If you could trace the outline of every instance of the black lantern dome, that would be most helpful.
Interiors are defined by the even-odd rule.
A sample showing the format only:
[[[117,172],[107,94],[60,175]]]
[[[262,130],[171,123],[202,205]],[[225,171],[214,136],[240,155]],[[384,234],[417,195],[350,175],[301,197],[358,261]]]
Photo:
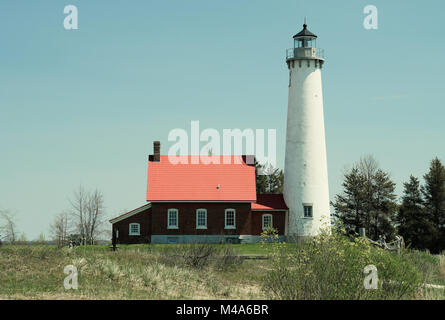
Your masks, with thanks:
[[[302,47],[310,47],[315,46],[315,41],[317,37],[314,33],[310,32],[307,28],[307,23],[303,24],[303,28],[300,32],[293,36],[294,42],[295,44],[295,48]]]
[[[307,24],[303,24],[303,30],[300,31],[300,32],[293,36],[294,39],[305,38],[309,38],[311,40],[316,38],[318,37],[307,29]]]

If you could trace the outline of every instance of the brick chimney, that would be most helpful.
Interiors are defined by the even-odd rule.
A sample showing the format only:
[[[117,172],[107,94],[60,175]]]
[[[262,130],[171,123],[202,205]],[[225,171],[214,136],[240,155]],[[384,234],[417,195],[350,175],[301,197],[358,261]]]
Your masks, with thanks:
[[[153,144],[153,161],[158,162],[160,161],[160,141],[154,141]]]

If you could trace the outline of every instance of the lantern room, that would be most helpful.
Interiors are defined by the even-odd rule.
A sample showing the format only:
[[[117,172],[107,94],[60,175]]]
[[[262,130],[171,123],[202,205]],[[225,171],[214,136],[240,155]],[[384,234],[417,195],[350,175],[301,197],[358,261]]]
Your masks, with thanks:
[[[312,47],[316,47],[316,40],[317,36],[308,30],[306,24],[303,25],[303,30],[293,36],[294,42],[294,48],[299,48],[303,47],[305,48]]]

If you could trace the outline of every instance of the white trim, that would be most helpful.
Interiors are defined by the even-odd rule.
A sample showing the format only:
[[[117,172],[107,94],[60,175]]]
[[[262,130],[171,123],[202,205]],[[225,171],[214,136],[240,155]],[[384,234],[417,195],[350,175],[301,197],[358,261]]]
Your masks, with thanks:
[[[142,235],[140,233],[140,224],[138,223],[130,223],[129,226],[129,235],[132,236],[138,236]],[[135,226],[133,225],[137,225],[138,229],[138,232],[136,233],[132,233],[132,226]]]
[[[176,208],[171,208],[167,209],[167,229],[179,229],[179,210]],[[176,225],[170,225],[170,212],[175,212],[176,214]]]
[[[229,209],[225,209],[225,218],[224,222],[225,226],[225,229],[236,229],[236,210],[232,208],[227,208]],[[233,227],[232,225],[227,225],[227,215],[228,211],[233,211],[234,215],[234,223]]]
[[[200,208],[196,209],[196,229],[207,229],[207,209],[203,208]],[[205,226],[199,226],[198,223],[198,212],[200,211],[204,211],[205,215]]]
[[[251,209],[251,211],[257,211],[274,212],[276,211],[279,212],[277,211],[282,212],[286,212],[289,210],[287,209]]]
[[[148,204],[128,212],[122,215],[117,217],[110,220],[108,221],[112,224],[113,224],[126,219],[141,212],[146,210],[147,209],[151,208],[151,203],[148,203]]]
[[[270,217],[271,221],[270,219],[270,225],[269,227],[273,228],[273,215],[271,214],[263,214],[262,217],[262,230],[264,230],[268,228],[264,226],[264,218],[266,217]]]

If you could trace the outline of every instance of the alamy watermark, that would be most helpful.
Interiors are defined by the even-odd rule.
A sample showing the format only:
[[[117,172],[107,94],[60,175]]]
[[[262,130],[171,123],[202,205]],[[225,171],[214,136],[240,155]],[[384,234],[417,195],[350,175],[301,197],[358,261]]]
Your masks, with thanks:
[[[378,289],[378,274],[377,269],[375,265],[367,265],[364,269],[363,271],[366,276],[365,275],[364,284],[364,288],[367,289]]]
[[[267,156],[265,153],[266,148],[265,129],[255,129],[248,128],[242,130],[238,128],[232,129],[222,129],[222,137],[218,130],[213,128],[207,128],[201,131],[199,121],[191,121],[190,126],[190,134],[185,129],[177,128],[170,131],[168,135],[168,141],[175,143],[168,149],[168,158],[171,164],[228,164],[233,163],[240,164],[244,161],[248,164],[255,165],[255,160],[266,167],[276,167],[276,129],[267,129]],[[238,156],[243,155],[246,155],[245,160]]]
[[[66,290],[74,289],[77,290],[78,288],[78,272],[77,268],[73,265],[66,265],[64,269],[64,273],[68,275],[64,280],[64,286]]]
[[[366,5],[363,10],[363,13],[366,15],[363,21],[363,25],[365,29],[370,30],[374,29],[377,30],[378,28],[378,8],[374,5]],[[64,20],[63,25],[66,30],[78,30],[78,8],[74,5],[65,5],[63,13],[67,15]]]
[[[64,7],[64,14],[68,14],[65,18],[63,24],[65,29],[68,30],[77,30],[78,28],[78,10],[76,6],[72,5],[68,5]]]
[[[378,10],[376,6],[372,5],[368,5],[364,7],[363,12],[363,13],[367,15],[364,19],[363,24],[364,28],[368,30],[374,29],[377,30],[378,28]]]

